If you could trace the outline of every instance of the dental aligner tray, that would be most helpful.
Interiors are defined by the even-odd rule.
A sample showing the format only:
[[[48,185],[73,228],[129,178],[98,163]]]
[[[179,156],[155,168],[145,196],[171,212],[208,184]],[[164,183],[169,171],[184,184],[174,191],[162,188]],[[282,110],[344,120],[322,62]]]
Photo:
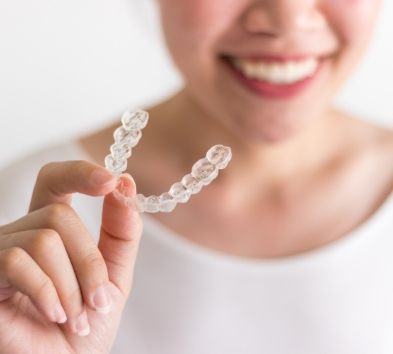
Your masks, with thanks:
[[[138,212],[146,212],[150,213],[163,212],[172,212],[178,203],[186,203],[190,198],[192,194],[199,193],[203,187],[211,183],[218,175],[219,170],[224,169],[228,164],[232,157],[231,148],[221,145],[215,145],[208,150],[205,157],[197,161],[192,167],[191,173],[184,176],[181,181],[173,184],[168,192],[164,192],[159,196],[154,195],[146,196],[142,194],[138,194],[132,197],[127,197],[119,192],[114,193],[115,197],[122,200],[126,205],[135,207]],[[113,134],[115,143],[110,146],[110,153],[105,158],[105,166],[113,175],[120,176],[127,168],[127,161],[132,153],[132,148],[136,146],[141,138],[142,134],[142,129],[146,127],[149,117],[148,112],[139,109],[135,111],[125,111],[121,118],[122,125],[116,129]]]

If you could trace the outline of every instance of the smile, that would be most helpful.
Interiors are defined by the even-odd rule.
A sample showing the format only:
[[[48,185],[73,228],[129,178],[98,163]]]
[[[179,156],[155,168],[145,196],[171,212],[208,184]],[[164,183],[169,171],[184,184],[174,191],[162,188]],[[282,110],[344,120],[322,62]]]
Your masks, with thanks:
[[[248,78],[268,82],[274,84],[291,84],[304,79],[313,75],[317,71],[319,60],[315,57],[313,58],[309,58],[297,61],[279,62],[274,62],[254,61],[236,58],[232,58],[230,59],[234,66],[239,70]]]
[[[255,93],[272,98],[287,98],[299,93],[305,89],[313,80],[317,76],[323,60],[319,57],[313,56],[303,58],[294,60],[274,59],[253,59],[233,57],[223,57],[224,60],[240,82]]]

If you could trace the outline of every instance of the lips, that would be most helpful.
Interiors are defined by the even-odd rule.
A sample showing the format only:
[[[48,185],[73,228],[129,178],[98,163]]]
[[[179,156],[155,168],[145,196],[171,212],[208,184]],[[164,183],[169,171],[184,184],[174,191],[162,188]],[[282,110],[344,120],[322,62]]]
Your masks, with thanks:
[[[261,96],[273,98],[289,98],[302,92],[313,82],[322,66],[322,58],[315,56],[292,58],[275,57],[251,58],[230,57],[226,56],[222,58],[230,71],[239,82],[248,89]]]

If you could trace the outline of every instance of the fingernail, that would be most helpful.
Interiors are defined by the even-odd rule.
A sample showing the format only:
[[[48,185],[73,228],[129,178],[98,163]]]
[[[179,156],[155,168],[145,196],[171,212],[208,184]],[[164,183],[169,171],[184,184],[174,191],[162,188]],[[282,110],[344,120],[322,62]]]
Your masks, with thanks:
[[[106,183],[112,180],[113,179],[113,175],[108,171],[104,169],[97,169],[93,171],[90,177],[91,182],[97,185],[101,185]]]
[[[63,308],[60,303],[61,302],[58,302],[55,307],[54,312],[54,318],[55,322],[60,323],[64,323],[67,321],[67,317]]]
[[[86,310],[85,312],[85,309],[80,316],[78,318],[76,322],[76,330],[79,336],[87,336],[90,332],[90,327],[88,323]]]
[[[118,186],[117,184],[117,189],[123,196],[128,197],[132,196],[134,193],[134,189],[135,183],[131,175],[127,174],[122,174],[119,179]]]
[[[102,314],[106,314],[110,312],[111,305],[107,290],[105,285],[101,285],[103,286],[98,287],[95,292],[93,296],[93,303],[97,312]]]

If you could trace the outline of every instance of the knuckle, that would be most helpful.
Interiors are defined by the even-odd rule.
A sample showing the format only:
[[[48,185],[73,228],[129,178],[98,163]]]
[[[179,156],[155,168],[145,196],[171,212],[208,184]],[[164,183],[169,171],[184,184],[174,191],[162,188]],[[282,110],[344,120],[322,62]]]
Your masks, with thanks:
[[[82,259],[82,265],[83,269],[100,269],[104,268],[104,261],[102,257],[99,252],[95,251],[93,251],[88,254]]]
[[[32,296],[39,301],[43,301],[47,299],[48,298],[48,294],[52,294],[54,287],[53,282],[51,281],[49,277],[44,277],[44,278],[36,288],[33,293]]]
[[[83,179],[89,176],[91,172],[91,168],[88,162],[83,160],[74,160],[71,167],[72,173],[71,180],[73,180],[77,184],[76,180],[83,178]]]
[[[18,247],[12,247],[8,249],[7,249],[2,252],[2,256],[0,260],[1,264],[1,268],[5,270],[6,274],[10,272],[14,269],[21,263],[25,261],[26,259],[27,254],[26,253],[22,248]]]
[[[54,230],[50,229],[41,229],[33,239],[32,242],[32,247],[34,250],[52,252],[59,246],[62,242],[60,235]]]
[[[88,165],[88,163],[86,161],[82,160],[74,160],[73,163],[73,169],[77,174],[82,172],[82,173],[87,169]]]
[[[55,203],[49,205],[45,207],[46,211],[46,216],[49,223],[51,225],[55,224],[59,222],[59,220],[65,219],[69,221],[69,220],[74,218],[76,214],[73,208],[69,205],[65,203]]]
[[[49,162],[41,167],[38,173],[38,175],[37,179],[44,179],[48,175],[49,171],[51,171],[56,163],[54,162]]]

